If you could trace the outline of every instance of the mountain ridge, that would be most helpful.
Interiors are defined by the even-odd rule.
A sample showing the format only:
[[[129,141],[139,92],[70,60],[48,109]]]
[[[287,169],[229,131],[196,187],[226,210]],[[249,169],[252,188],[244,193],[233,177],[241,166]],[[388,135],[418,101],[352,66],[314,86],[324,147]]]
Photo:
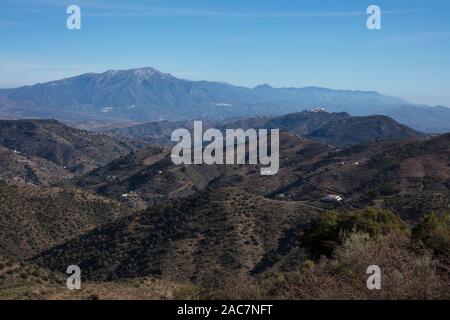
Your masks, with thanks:
[[[278,129],[294,135],[306,137],[313,140],[319,140],[337,146],[341,146],[377,140],[389,140],[426,137],[426,135],[399,123],[389,117],[380,115],[353,117],[344,112],[336,113],[330,113],[320,109],[314,109],[273,117],[254,117],[213,122],[209,121],[203,121],[203,129],[215,127],[223,131],[227,129]],[[175,122],[162,121],[147,123],[104,131],[107,133],[119,137],[142,140],[152,144],[171,145],[171,132],[178,128],[193,129],[193,121],[181,121]],[[331,136],[327,129],[338,133],[335,137]]]
[[[168,73],[161,72],[153,68],[148,67],[126,70],[111,70],[101,73],[88,73],[73,77],[17,88],[0,90],[0,115],[4,118],[55,117],[59,120],[73,121],[75,120],[144,121],[204,119],[217,120],[234,117],[244,117],[260,115],[272,116],[296,112],[309,108],[322,107],[334,112],[347,112],[355,116],[381,114],[390,116],[402,123],[429,132],[439,132],[450,131],[450,109],[446,108],[422,106],[411,104],[400,98],[383,95],[374,91],[346,90],[336,90],[312,86],[301,88],[275,88],[268,85],[260,85],[253,88],[248,88],[221,82],[207,81],[194,81],[178,78]],[[416,110],[421,111],[420,117],[414,116]],[[421,112],[424,107],[428,112]]]
[[[368,208],[368,214],[393,210],[391,217],[405,221],[414,226],[428,213],[433,211],[444,212],[449,209],[450,173],[448,162],[450,151],[450,133],[426,140],[377,142],[340,149],[317,150],[318,159],[309,148],[312,144],[305,144],[298,149],[298,139],[284,135],[282,164],[277,179],[281,179],[287,169],[294,183],[282,183],[283,188],[269,196],[261,193],[261,188],[273,189],[272,181],[241,168],[215,180],[220,180],[195,193],[150,207],[94,229],[79,237],[52,248],[34,257],[33,261],[53,270],[62,271],[72,261],[77,261],[89,280],[103,281],[146,276],[157,276],[166,280],[185,281],[206,284],[218,275],[221,281],[229,275],[264,272],[264,265],[271,265],[293,250],[291,268],[297,268],[299,263],[305,262],[305,252],[296,250],[296,238],[315,221],[321,212],[332,209],[336,209],[335,216],[344,215],[345,210]],[[319,200],[332,189],[339,190],[345,199],[342,203],[325,203]]]
[[[144,143],[131,141],[124,139],[117,139],[107,135],[94,133],[69,127],[55,120],[28,119],[24,120],[0,120],[0,153],[2,157],[0,164],[0,176],[9,182],[28,183],[40,185],[47,185],[90,171],[132,151],[136,150]]]

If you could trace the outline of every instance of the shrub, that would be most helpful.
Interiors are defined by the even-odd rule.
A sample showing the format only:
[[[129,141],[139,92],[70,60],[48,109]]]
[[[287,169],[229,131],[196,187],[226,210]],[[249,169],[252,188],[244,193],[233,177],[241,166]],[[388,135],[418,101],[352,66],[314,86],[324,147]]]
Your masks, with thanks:
[[[438,214],[433,212],[426,215],[422,218],[414,229],[413,232],[414,238],[421,242],[427,247],[432,249],[437,255],[442,256],[448,258],[450,255],[450,213],[444,214]]]
[[[416,247],[405,233],[394,232],[371,239],[368,234],[354,233],[348,236],[341,246],[336,249],[332,257],[323,259],[316,267],[299,273],[285,285],[285,287],[280,293],[284,298],[295,299],[446,299],[450,298],[450,285],[448,277],[442,270],[439,261],[433,259],[431,252]],[[366,270],[369,265],[378,265],[381,270],[381,290],[369,290],[366,285],[367,277]]]
[[[319,218],[315,221],[310,229],[304,231],[300,236],[300,244],[309,249],[313,256],[317,257],[321,255],[325,255],[330,256],[336,247],[344,241],[347,234],[358,232],[368,233],[372,237],[376,237],[393,231],[397,231],[409,234],[410,231],[408,225],[398,216],[392,212],[387,210],[380,210],[373,208],[368,208],[359,210],[347,212],[330,211],[320,214]]]

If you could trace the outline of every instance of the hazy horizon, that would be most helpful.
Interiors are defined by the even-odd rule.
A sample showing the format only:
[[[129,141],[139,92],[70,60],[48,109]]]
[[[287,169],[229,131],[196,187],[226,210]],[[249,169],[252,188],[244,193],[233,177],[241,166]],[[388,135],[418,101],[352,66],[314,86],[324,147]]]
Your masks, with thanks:
[[[47,1],[2,0],[0,15],[0,35],[3,41],[0,51],[0,88],[11,88],[61,79],[91,72],[102,72],[109,69],[127,69],[149,66],[183,79],[226,82],[237,86],[252,87],[266,83],[274,87],[304,87],[313,86],[343,90],[375,91],[390,96],[400,97],[412,103],[420,104],[450,106],[450,62],[448,58],[450,51],[450,22],[447,15],[450,3],[418,0],[378,1],[352,0],[344,2],[335,0],[320,1],[232,1],[154,1],[146,3],[133,0],[125,4],[115,1]],[[368,30],[366,26],[366,7],[371,4],[378,4],[382,11],[382,30]],[[79,5],[82,13],[82,30],[68,30],[65,25],[68,15],[65,10],[69,4]]]

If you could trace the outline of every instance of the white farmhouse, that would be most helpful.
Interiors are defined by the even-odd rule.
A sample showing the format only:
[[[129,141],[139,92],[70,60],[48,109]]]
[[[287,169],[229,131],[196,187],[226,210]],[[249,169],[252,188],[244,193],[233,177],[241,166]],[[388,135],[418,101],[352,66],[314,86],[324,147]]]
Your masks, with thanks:
[[[329,194],[327,195],[321,199],[322,201],[327,202],[336,202],[338,203],[343,201],[343,197],[339,195]]]

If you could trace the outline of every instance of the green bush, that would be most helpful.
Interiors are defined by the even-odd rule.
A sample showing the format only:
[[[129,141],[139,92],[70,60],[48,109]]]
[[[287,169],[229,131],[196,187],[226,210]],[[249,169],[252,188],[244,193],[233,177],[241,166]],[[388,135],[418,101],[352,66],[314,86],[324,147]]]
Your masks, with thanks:
[[[409,235],[393,232],[373,238],[366,234],[360,233],[349,234],[343,243],[336,249],[331,258],[324,258],[313,268],[294,273],[285,284],[285,288],[277,291],[277,297],[288,299],[368,299],[383,300],[402,299],[406,300],[417,299],[421,300],[434,299],[450,299],[450,283],[448,274],[439,261],[433,258],[429,250],[416,248]],[[366,285],[367,275],[366,270],[369,265],[378,265],[382,271],[381,290],[368,290]]]
[[[419,222],[413,231],[414,238],[422,242],[426,246],[434,251],[437,255],[449,257],[450,255],[450,213],[444,214],[439,214],[432,212],[432,213],[425,215]]]
[[[308,248],[315,257],[322,255],[330,256],[334,250],[338,245],[342,244],[348,234],[356,232],[361,232],[366,233],[371,237],[375,237],[394,231],[402,232],[409,234],[410,230],[407,224],[397,215],[391,211],[372,208],[368,208],[359,210],[346,212],[329,211],[322,213],[319,217],[313,224],[311,228],[304,231],[300,236],[300,245]]]

